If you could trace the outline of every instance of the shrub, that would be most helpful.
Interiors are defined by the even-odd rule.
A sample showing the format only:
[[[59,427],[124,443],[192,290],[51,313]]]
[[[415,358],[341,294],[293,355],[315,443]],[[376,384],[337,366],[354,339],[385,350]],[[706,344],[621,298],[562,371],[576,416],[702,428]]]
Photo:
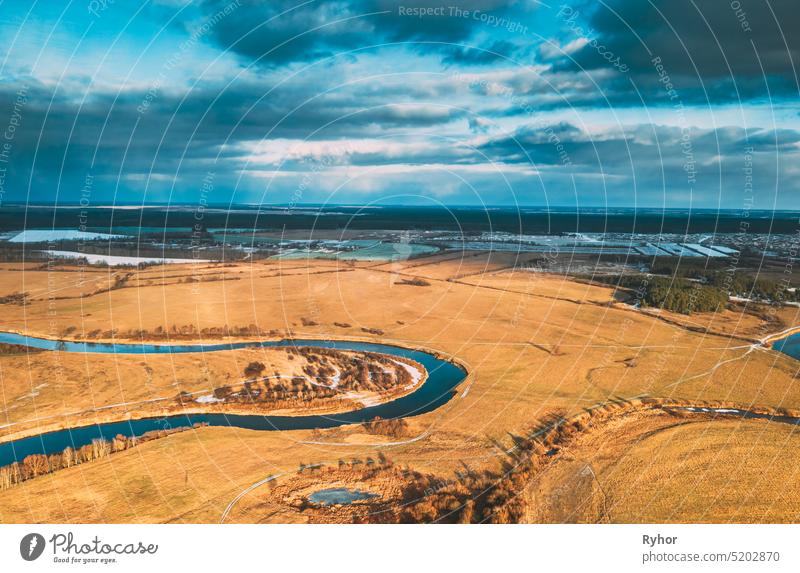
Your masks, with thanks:
[[[244,375],[251,378],[260,376],[267,367],[261,362],[253,361],[246,366],[244,370]]]
[[[400,438],[408,437],[411,433],[408,426],[408,422],[404,419],[400,418],[396,419],[383,419],[379,417],[375,417],[372,421],[364,422],[362,425],[367,432],[371,434],[389,436],[389,437]]]

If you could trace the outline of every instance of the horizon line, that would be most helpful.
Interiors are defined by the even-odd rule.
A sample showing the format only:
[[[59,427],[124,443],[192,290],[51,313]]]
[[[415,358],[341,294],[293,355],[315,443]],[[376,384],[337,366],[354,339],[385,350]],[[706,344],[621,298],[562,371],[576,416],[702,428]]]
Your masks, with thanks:
[[[176,202],[121,203],[111,204],[83,205],[79,202],[45,203],[25,203],[8,201],[1,207],[55,208],[62,207],[80,207],[86,209],[144,208],[214,208],[246,208],[254,210],[265,208],[270,209],[298,210],[311,208],[328,209],[342,208],[353,209],[367,209],[398,208],[444,210],[450,209],[495,210],[539,209],[544,210],[568,210],[575,211],[588,210],[669,211],[751,212],[800,213],[800,208],[775,208],[771,209],[759,208],[677,207],[588,205],[579,207],[568,205],[513,205],[501,204],[485,205],[463,204],[441,205],[390,204],[372,205],[361,205],[349,203],[304,203],[300,204],[278,203],[263,204],[245,203],[213,203],[209,202],[204,204]]]

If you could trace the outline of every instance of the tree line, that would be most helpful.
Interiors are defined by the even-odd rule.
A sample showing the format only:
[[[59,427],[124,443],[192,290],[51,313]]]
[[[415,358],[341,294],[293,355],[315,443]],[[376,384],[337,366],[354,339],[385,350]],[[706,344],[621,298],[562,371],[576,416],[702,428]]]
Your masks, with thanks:
[[[95,460],[107,457],[114,453],[121,452],[146,442],[190,429],[186,427],[180,427],[161,430],[150,431],[138,437],[127,437],[120,434],[110,440],[106,440],[101,438],[95,439],[91,443],[78,448],[67,447],[62,452],[51,454],[32,454],[26,457],[20,462],[15,462],[0,468],[0,490],[4,490],[24,481]],[[203,424],[197,424],[193,427],[197,427]]]

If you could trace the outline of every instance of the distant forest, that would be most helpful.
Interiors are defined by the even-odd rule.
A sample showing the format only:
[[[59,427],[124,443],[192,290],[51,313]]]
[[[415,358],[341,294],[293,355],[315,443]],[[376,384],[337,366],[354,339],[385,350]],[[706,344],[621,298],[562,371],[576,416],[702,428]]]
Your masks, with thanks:
[[[800,293],[789,289],[787,283],[770,279],[758,278],[751,273],[729,270],[707,270],[698,265],[663,263],[654,265],[648,274],[625,275],[609,277],[594,277],[595,280],[633,291],[636,302],[643,306],[663,309],[684,314],[695,312],[711,312],[725,307],[732,296],[768,304],[777,304],[800,301]]]
[[[298,206],[294,207],[262,206],[208,205],[202,210],[202,223],[207,228],[237,228],[266,230],[289,229],[421,230],[445,230],[469,232],[484,231],[536,234],[553,234],[579,232],[606,233],[740,233],[742,221],[746,219],[748,233],[792,234],[797,231],[798,213],[789,211],[749,212],[745,214],[737,210],[717,210],[605,209],[597,208],[576,210],[567,208],[449,207],[384,206],[365,208],[349,206]],[[21,230],[21,221],[26,229],[77,228],[79,213],[84,212],[87,227],[107,232],[113,226],[172,228],[176,227],[193,228],[197,222],[197,206],[148,207],[144,209],[116,209],[97,207],[78,208],[74,206],[30,206],[5,204],[0,212],[0,231]]]

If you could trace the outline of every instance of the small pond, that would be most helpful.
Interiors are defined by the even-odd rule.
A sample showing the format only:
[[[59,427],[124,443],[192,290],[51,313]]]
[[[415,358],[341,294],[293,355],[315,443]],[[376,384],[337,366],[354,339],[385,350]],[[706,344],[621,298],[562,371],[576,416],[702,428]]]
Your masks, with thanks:
[[[309,495],[308,499],[313,503],[321,505],[344,505],[351,504],[358,501],[362,501],[380,497],[378,494],[357,490],[345,488],[331,488],[320,490]]]

